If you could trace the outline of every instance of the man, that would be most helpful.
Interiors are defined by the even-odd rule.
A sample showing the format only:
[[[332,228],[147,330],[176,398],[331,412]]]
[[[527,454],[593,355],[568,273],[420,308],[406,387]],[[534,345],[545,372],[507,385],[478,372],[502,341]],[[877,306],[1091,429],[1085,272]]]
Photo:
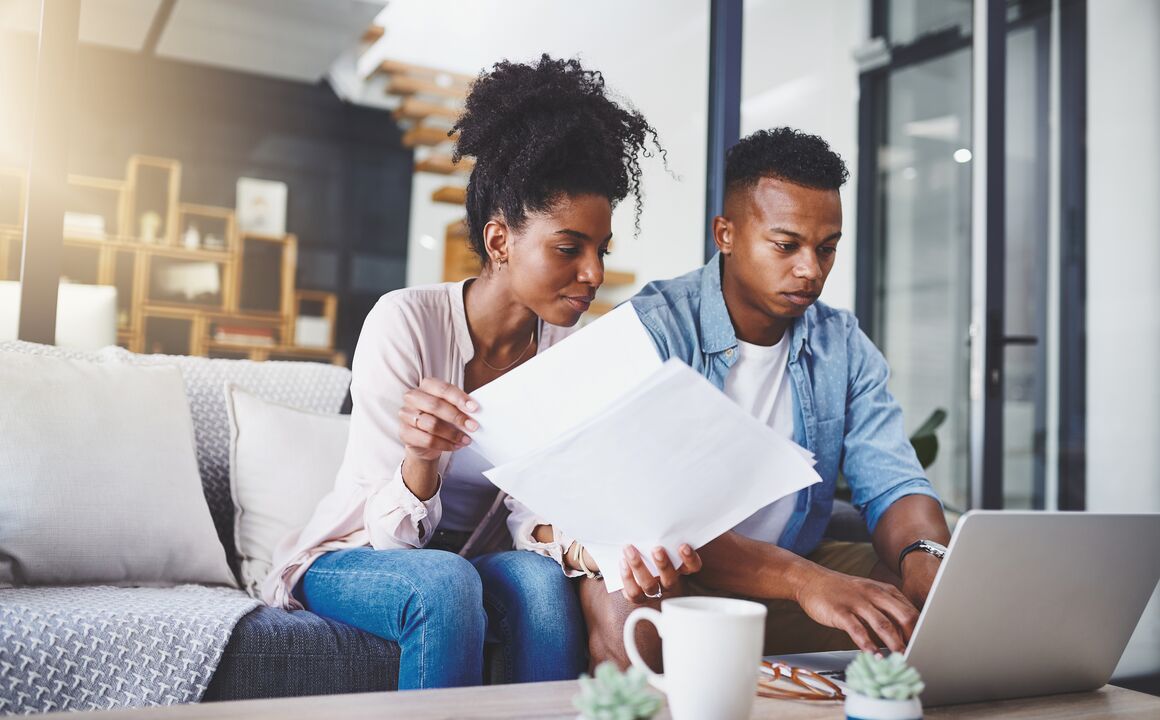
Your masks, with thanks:
[[[633,604],[676,593],[732,595],[768,603],[766,653],[783,653],[848,648],[903,650],[938,569],[938,549],[950,540],[940,504],[905,434],[900,408],[887,389],[888,365],[849,313],[816,302],[835,260],[842,229],[840,189],[849,175],[843,162],[821,138],[786,128],[758,132],[742,140],[727,154],[724,214],[713,219],[713,238],[720,252],[702,268],[679,278],[650,283],[631,302],[665,360],[673,356],[689,364],[760,420],[814,453],[822,482],[768,506],[699,551],[704,568],[685,579],[670,571],[654,582],[636,553],[627,554],[625,577],[647,578],[633,597],[607,594],[598,582],[586,580],[580,591],[590,628],[592,664],[609,657],[626,664],[620,632]],[[873,539],[872,544],[823,541],[839,472],[844,473]],[[656,634],[640,637],[656,658]]]

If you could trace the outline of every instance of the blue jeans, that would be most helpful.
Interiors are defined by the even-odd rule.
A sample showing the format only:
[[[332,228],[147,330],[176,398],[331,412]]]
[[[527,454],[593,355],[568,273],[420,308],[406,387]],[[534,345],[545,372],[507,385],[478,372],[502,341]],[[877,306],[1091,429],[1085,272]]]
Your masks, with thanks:
[[[400,644],[401,654],[398,689],[432,688],[479,685],[483,677],[483,646],[486,639],[496,639],[503,645],[504,677],[512,682],[573,679],[586,669],[587,642],[578,597],[556,562],[528,551],[511,551],[482,556],[470,561],[448,551],[421,549],[374,550],[370,547],[331,552],[315,560],[303,579],[301,593],[304,604],[311,611]]]

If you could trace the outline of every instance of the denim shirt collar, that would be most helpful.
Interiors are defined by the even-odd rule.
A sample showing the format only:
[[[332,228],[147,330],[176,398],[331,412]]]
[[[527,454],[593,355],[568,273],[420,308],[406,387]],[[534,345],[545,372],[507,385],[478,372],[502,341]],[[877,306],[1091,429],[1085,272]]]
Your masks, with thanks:
[[[725,302],[721,285],[722,257],[719,251],[701,270],[701,297],[699,323],[702,336],[701,343],[704,352],[708,354],[717,354],[736,347],[738,342]],[[800,318],[796,319],[791,327],[791,344],[789,358],[790,363],[795,362],[803,349],[810,354],[809,339],[811,310],[807,310]]]

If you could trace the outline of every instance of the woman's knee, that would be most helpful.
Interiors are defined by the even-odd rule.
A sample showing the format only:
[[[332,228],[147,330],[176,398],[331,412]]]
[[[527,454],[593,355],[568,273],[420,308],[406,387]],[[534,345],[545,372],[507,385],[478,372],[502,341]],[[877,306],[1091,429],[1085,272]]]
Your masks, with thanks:
[[[560,620],[568,616],[579,616],[579,604],[572,584],[555,561],[528,551],[510,551],[486,556],[476,559],[475,563],[484,586],[484,593],[512,609],[535,617]]]
[[[320,559],[307,573],[304,584],[308,605],[338,619],[373,621],[372,616],[397,617],[399,623],[442,615],[474,616],[466,609],[475,608],[482,619],[482,585],[478,574],[470,562],[455,554],[434,550],[376,550],[361,548],[356,550],[333,553]]]
[[[483,588],[479,574],[470,562],[457,554],[439,550],[423,550],[418,552],[424,556],[421,565],[413,570],[412,579],[418,593],[440,599],[438,603],[428,603],[447,610],[483,609]]]

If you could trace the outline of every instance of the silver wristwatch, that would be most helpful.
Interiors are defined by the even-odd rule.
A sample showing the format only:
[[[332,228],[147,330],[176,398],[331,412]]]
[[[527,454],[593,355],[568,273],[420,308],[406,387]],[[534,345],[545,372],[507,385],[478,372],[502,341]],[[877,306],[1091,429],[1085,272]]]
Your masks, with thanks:
[[[898,560],[899,569],[901,568],[904,558],[910,553],[914,551],[922,551],[932,555],[940,560],[944,559],[947,553],[947,548],[943,545],[931,540],[921,539],[905,547],[900,553]]]

